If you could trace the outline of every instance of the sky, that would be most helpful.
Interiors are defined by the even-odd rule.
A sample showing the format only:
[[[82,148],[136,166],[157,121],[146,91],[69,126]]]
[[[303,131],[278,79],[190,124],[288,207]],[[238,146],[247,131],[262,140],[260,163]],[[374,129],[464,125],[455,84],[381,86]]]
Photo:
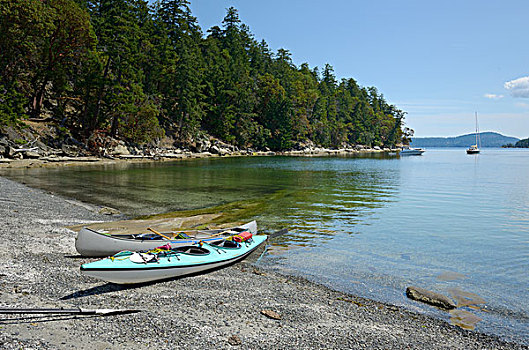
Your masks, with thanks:
[[[306,62],[311,67],[323,67],[327,62],[333,66],[337,78],[354,78],[362,86],[375,86],[388,102],[407,112],[405,124],[414,130],[416,137],[455,136],[474,132],[476,111],[478,115],[480,132],[493,131],[520,138],[529,138],[529,1],[525,0],[370,0],[329,0],[325,1],[303,0],[190,0],[190,7],[204,32],[216,25],[220,26],[228,8],[232,6],[238,10],[241,21],[248,26],[257,40],[265,40],[273,51],[282,48],[289,50],[296,65]]]

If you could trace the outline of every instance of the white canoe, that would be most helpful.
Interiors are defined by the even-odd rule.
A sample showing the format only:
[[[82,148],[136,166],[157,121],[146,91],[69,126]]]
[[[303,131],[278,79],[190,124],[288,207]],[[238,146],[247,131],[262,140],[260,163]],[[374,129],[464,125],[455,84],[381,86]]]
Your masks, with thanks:
[[[244,231],[248,231],[254,235],[257,233],[257,224],[255,220],[241,226],[228,229],[188,231],[185,232],[189,238],[177,238],[178,232],[174,233],[164,233],[164,235],[170,237],[170,240],[153,233],[136,235],[126,234],[111,234],[103,233],[87,228],[82,228],[78,233],[75,243],[75,248],[81,255],[89,257],[104,257],[113,255],[121,251],[138,251],[149,250],[169,243],[173,247],[183,246],[193,244],[201,240],[206,242],[216,240],[223,237],[237,234]],[[209,237],[213,235],[217,235],[214,237]]]

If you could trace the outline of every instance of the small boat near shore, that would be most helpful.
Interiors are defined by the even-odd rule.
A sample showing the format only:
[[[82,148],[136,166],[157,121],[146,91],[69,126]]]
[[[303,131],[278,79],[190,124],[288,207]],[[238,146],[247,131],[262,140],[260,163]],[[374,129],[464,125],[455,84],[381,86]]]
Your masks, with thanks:
[[[404,148],[399,152],[400,156],[421,155],[425,152],[425,150],[421,148],[417,148],[407,147],[408,148]]]
[[[257,234],[257,225],[256,221],[252,221],[243,225],[236,227],[227,229],[187,231],[183,232],[159,233],[153,230],[149,233],[135,234],[111,234],[99,232],[88,228],[83,228],[79,231],[75,241],[75,248],[82,256],[93,257],[105,257],[113,255],[121,251],[138,251],[149,250],[165,244],[169,244],[173,247],[190,245],[201,241],[205,242],[218,240],[220,238],[231,236],[246,231],[254,235]]]
[[[254,236],[246,230],[244,234],[208,242],[201,242],[189,245],[175,247],[165,246],[146,252],[139,252],[123,251],[111,257],[81,265],[80,270],[83,275],[118,284],[130,284],[143,283],[173,278],[197,273],[222,267],[244,259],[266,242],[268,236],[264,235]]]

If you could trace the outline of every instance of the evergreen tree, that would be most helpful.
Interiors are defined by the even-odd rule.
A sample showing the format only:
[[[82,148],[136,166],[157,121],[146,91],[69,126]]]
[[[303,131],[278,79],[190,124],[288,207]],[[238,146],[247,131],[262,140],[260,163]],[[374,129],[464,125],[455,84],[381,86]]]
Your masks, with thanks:
[[[228,142],[236,143],[243,146],[249,142],[256,131],[256,125],[254,119],[255,98],[254,89],[256,80],[251,75],[250,61],[248,52],[253,42],[246,26],[241,26],[237,11],[233,7],[228,9],[227,13],[223,21],[223,29],[213,28],[207,40],[208,46],[218,53],[217,57],[209,57],[208,70],[218,72],[213,76],[208,74],[208,79],[213,80],[208,87],[208,99],[211,107],[208,114],[206,123],[209,127],[209,131],[213,134]]]
[[[144,76],[142,63],[147,61],[143,49],[146,45],[149,25],[147,1],[141,0],[128,1],[123,0],[100,0],[88,2],[88,6],[91,12],[91,17],[98,39],[97,53],[92,55],[91,62],[92,69],[85,70],[84,89],[83,97],[85,105],[81,119],[86,126],[85,132],[87,136],[97,129],[101,128],[108,131],[111,136],[118,136],[121,132],[123,137],[132,141],[141,141],[131,135],[140,135],[142,131],[145,135],[160,136],[162,132],[158,125],[158,106],[143,91]],[[140,132],[130,133],[130,125],[142,126],[145,128]],[[141,142],[146,139],[142,135]],[[153,129],[147,131],[147,126]],[[151,111],[145,114],[145,110]],[[151,120],[140,120],[144,118]]]
[[[8,100],[14,98],[16,102],[22,94],[27,96],[27,113],[36,118],[40,117],[45,102],[52,108],[58,104],[58,99],[64,98],[64,92],[69,88],[68,81],[72,68],[80,64],[96,38],[91,30],[88,13],[72,0],[51,0],[44,2],[37,0],[16,0],[0,2],[0,26],[1,30],[0,49],[2,53],[0,60],[0,68],[3,72],[0,85]],[[8,109],[13,111],[13,106]]]
[[[163,60],[164,76],[160,77],[160,91],[164,96],[164,113],[169,122],[174,123],[177,138],[183,141],[188,139],[197,133],[204,113],[202,87],[204,64],[200,48],[201,32],[195,18],[191,14],[188,1],[184,0],[160,0],[157,16],[162,25],[161,29],[166,35],[166,42],[164,42]]]
[[[278,79],[269,74],[266,74],[259,79],[258,86],[258,96],[257,113],[261,125],[263,125],[265,132],[265,138],[267,146],[275,150],[287,149],[290,147],[292,138],[292,112],[290,106],[290,101],[287,97],[286,91],[281,85]]]

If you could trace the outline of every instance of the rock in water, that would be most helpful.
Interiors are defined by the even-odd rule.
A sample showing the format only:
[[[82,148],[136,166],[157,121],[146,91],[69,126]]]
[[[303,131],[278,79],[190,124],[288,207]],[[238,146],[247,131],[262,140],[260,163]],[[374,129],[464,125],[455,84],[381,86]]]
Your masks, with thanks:
[[[425,303],[448,310],[456,308],[455,303],[449,298],[441,294],[421,288],[412,286],[409,286],[406,290],[406,294],[408,298]]]
[[[472,330],[475,329],[476,324],[482,320],[481,318],[475,315],[470,312],[463,310],[458,309],[454,310],[451,310],[450,313],[451,316],[450,321],[451,324],[458,326],[464,329]]]

